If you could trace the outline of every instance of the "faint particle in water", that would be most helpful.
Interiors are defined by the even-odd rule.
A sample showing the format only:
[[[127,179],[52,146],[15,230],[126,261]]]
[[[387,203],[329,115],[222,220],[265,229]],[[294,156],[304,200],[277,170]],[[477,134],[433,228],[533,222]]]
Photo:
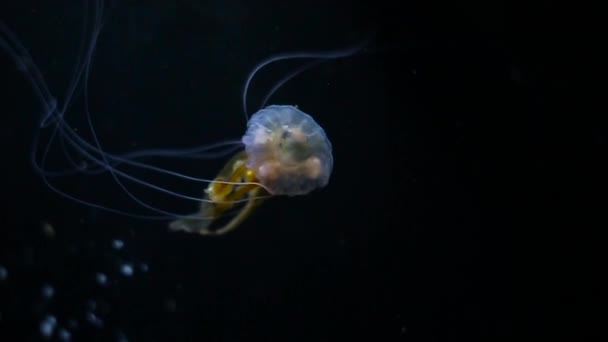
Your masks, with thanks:
[[[39,327],[40,331],[40,334],[45,338],[50,338],[52,335],[55,329],[57,322],[56,318],[52,315],[47,315],[41,322]]]
[[[149,268],[149,267],[146,263],[142,263],[141,262],[140,267],[141,272],[148,272]]]
[[[128,342],[128,340],[126,336],[123,332],[118,332],[116,335],[116,342]]]
[[[521,83],[523,79],[523,74],[521,69],[514,65],[512,65],[509,69],[510,80],[516,83]]]
[[[47,321],[43,321],[40,325],[40,334],[45,338],[50,338],[53,333],[54,330],[54,326],[48,322]]]
[[[73,255],[75,255],[79,254],[80,250],[81,249],[77,246],[75,245],[72,245],[68,246],[68,252]]]
[[[4,266],[0,265],[0,281],[3,281],[7,279],[8,277],[8,271]]]
[[[22,262],[24,266],[29,267],[33,266],[35,263],[35,255],[34,248],[30,245],[26,245],[28,246],[24,246],[20,253],[21,255]]]
[[[55,291],[53,287],[51,285],[47,284],[46,284],[42,286],[41,291],[42,296],[46,299],[51,299],[54,295]]]
[[[67,342],[71,340],[71,334],[68,330],[64,328],[60,328],[57,333],[58,338],[60,341]]]
[[[112,239],[112,246],[114,249],[119,250],[123,248],[124,247],[124,243],[123,241],[118,239],[114,239],[113,241]]]
[[[122,265],[121,264],[120,271],[123,275],[128,277],[132,276],[134,272],[133,268],[131,264],[126,263]]]
[[[88,300],[85,302],[85,306],[88,311],[95,311],[97,307],[97,305],[96,301],[92,300]]]
[[[78,328],[78,323],[75,319],[71,318],[67,320],[67,325],[69,329],[74,330]]]
[[[177,304],[175,299],[170,298],[165,301],[165,306],[168,312],[175,312],[176,310],[176,306]]]
[[[107,315],[110,313],[110,304],[107,302],[103,300],[99,300],[97,310],[96,309],[97,314],[102,316]]]
[[[108,277],[103,273],[98,272],[95,277],[98,284],[102,286],[106,286],[108,283]]]
[[[42,232],[48,237],[54,237],[55,235],[55,230],[52,224],[48,222],[43,222],[42,227]]]
[[[81,171],[84,171],[88,169],[89,167],[89,166],[86,160],[84,160],[79,162],[78,166]]]
[[[91,312],[87,312],[85,316],[86,320],[92,325],[95,327],[100,328],[103,326],[103,321],[93,313]]]

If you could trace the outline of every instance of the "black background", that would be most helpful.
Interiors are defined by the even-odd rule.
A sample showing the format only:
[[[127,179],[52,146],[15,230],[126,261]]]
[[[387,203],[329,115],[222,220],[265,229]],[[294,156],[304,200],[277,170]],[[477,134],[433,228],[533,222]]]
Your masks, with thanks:
[[[358,56],[326,63],[295,78],[277,92],[270,103],[299,105],[324,127],[334,147],[335,168],[329,186],[305,197],[272,199],[232,234],[212,239],[166,231],[166,222],[130,219],[73,203],[51,191],[31,167],[29,156],[41,109],[30,87],[6,54],[1,57],[2,218],[0,264],[6,275],[0,282],[0,333],[3,340],[41,340],[40,324],[48,314],[57,318],[57,331],[66,329],[74,340],[343,341],[517,340],[550,335],[579,340],[593,337],[592,327],[603,321],[599,313],[599,225],[594,216],[606,203],[591,198],[600,190],[606,134],[593,118],[594,106],[577,94],[585,85],[587,36],[575,22],[580,19],[573,9],[549,3],[481,2],[406,2],[399,4],[365,1],[179,1],[108,1],[89,85],[89,106],[103,146],[112,153],[139,148],[195,146],[225,139],[239,139],[245,128],[240,98],[244,78],[254,65],[270,55],[295,50],[328,50],[350,46],[375,31],[369,50]],[[0,19],[17,34],[41,70],[52,93],[62,102],[82,33],[83,6],[73,1],[29,1],[1,3]],[[72,194],[130,211],[139,209],[110,181],[77,176],[57,183]],[[298,65],[289,62],[267,68],[254,82],[249,97],[253,108],[274,82]],[[213,177],[225,159],[168,163],[199,177]],[[192,204],[164,200],[143,189],[137,194],[173,211],[192,212]],[[84,132],[82,97],[65,119]],[[135,267],[133,276],[121,275],[120,266],[126,263]],[[195,196],[201,191],[195,183],[179,189]],[[40,292],[45,285],[54,288],[54,295],[46,300]],[[99,271],[110,281],[103,287],[94,280]],[[86,319],[91,312],[103,322],[96,325]],[[125,241],[122,250],[111,247],[114,239]]]

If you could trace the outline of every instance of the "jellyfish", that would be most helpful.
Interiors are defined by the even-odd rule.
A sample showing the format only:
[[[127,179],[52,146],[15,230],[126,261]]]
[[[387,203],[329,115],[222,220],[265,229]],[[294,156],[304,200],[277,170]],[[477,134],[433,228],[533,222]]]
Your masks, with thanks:
[[[246,130],[241,138],[185,149],[149,149],[117,153],[106,151],[93,123],[88,102],[88,88],[90,69],[103,21],[104,1],[98,0],[91,3],[85,1],[84,32],[81,39],[80,50],[66,94],[61,103],[53,95],[29,53],[14,33],[0,20],[0,49],[10,56],[29,82],[43,110],[32,146],[31,160],[35,170],[49,188],[58,194],[86,206],[134,218],[166,221],[171,231],[179,231],[204,235],[222,235],[235,229],[266,199],[276,196],[303,196],[328,185],[333,166],[332,146],[323,128],[308,114],[295,105],[266,105],[271,96],[288,81],[304,71],[328,60],[351,56],[362,49],[366,42],[343,50],[316,52],[293,52],[273,56],[256,65],[246,78],[241,99],[246,122]],[[94,175],[107,174],[127,197],[148,212],[144,214],[123,210],[78,197],[56,186],[52,180],[76,174]],[[248,89],[253,78],[261,69],[273,63],[290,59],[301,59],[307,62],[277,82],[266,95],[259,110],[249,117],[247,102]],[[144,161],[151,157],[174,158],[187,158],[199,161],[226,157],[232,154],[214,179],[204,179],[179,172]],[[130,182],[170,196],[199,203],[196,213],[177,213],[149,203],[129,189]],[[202,198],[170,190],[167,185],[147,181],[137,176],[133,169],[153,172],[193,182],[203,193]],[[71,127],[65,114],[73,111],[85,117],[90,139]],[[49,166],[50,150],[59,146],[69,166],[55,170]],[[83,106],[77,112],[73,109],[75,96],[83,96]],[[42,130],[47,132],[42,142]]]

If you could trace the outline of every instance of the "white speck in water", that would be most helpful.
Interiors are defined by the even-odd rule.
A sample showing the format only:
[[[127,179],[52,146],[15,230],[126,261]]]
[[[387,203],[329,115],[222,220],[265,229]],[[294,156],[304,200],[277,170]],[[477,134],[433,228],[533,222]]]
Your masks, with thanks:
[[[119,250],[123,248],[124,246],[124,242],[122,240],[116,239],[114,240],[112,240],[112,247],[117,250]]]
[[[142,263],[140,266],[140,270],[143,272],[147,272],[149,270],[149,266],[145,263]]]
[[[108,281],[108,280],[107,276],[103,273],[96,273],[96,280],[98,284],[103,286],[107,285]]]
[[[51,315],[47,315],[41,322],[39,327],[41,335],[46,338],[50,338],[52,335],[56,326],[57,322],[56,318],[55,317]]]
[[[128,277],[133,275],[134,271],[132,265],[130,264],[124,264],[120,266],[120,271],[123,275]]]

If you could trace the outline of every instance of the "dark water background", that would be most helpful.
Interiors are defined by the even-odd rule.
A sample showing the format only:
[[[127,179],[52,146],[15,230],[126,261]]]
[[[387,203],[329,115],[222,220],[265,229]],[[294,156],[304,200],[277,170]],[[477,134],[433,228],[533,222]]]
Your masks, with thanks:
[[[599,292],[591,261],[598,256],[593,242],[559,226],[577,215],[561,208],[570,189],[571,168],[582,160],[564,131],[584,136],[592,152],[605,146],[605,134],[592,124],[578,131],[560,114],[580,110],[580,103],[572,99],[574,69],[568,68],[577,41],[561,24],[565,9],[547,4],[472,3],[440,4],[407,2],[393,5],[371,1],[107,1],[103,28],[91,74],[89,103],[101,141],[109,151],[127,151],[135,148],[184,147],[240,138],[245,128],[240,99],[244,79],[254,65],[270,55],[295,50],[327,50],[351,46],[376,31],[368,53],[324,64],[293,79],[270,100],[274,104],[295,104],[316,118],[334,144],[335,169],[328,187],[300,198],[276,198],[266,203],[234,233],[214,239],[166,231],[166,222],[129,219],[76,204],[50,191],[30,167],[28,154],[41,110],[28,84],[6,55],[0,56],[2,176],[2,200],[0,240],[0,341],[41,340],[50,331],[50,340],[121,341],[395,341],[516,340],[553,333],[582,340],[599,318],[591,309]],[[78,1],[27,1],[0,3],[0,19],[18,35],[42,71],[52,92],[61,101],[77,52],[84,10]],[[110,180],[75,177],[58,183],[73,194],[128,210],[138,209]],[[298,65],[288,62],[268,68],[253,82],[249,105],[253,109],[275,81]],[[165,164],[201,177],[213,177],[225,159]],[[174,211],[189,212],[196,207],[135,188],[141,196]],[[152,179],[196,196],[203,188]],[[74,127],[84,128],[83,113],[76,108],[68,114]],[[577,233],[593,232],[578,220]],[[597,173],[599,164],[584,164]]]

